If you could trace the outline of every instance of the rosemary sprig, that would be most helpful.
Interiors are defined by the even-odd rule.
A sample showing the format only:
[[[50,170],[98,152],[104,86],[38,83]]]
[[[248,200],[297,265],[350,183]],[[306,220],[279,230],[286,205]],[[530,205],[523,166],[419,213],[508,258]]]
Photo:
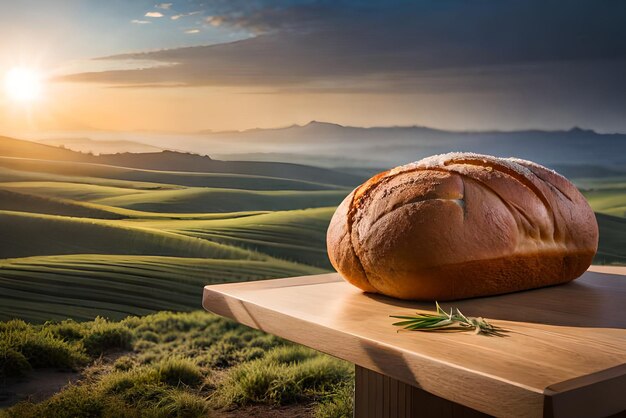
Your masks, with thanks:
[[[390,317],[403,320],[392,324],[395,326],[401,326],[404,330],[415,331],[472,331],[476,334],[483,334],[489,336],[504,336],[505,330],[491,324],[481,317],[467,317],[456,308],[451,308],[450,313],[445,312],[436,301],[436,314],[427,314],[417,313],[412,316],[390,316]]]

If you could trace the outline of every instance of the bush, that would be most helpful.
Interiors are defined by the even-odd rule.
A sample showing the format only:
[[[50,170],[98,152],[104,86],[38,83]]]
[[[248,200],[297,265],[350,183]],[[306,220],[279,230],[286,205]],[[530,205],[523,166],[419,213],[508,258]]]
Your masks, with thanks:
[[[23,354],[8,346],[0,343],[0,377],[20,377],[26,375],[31,369],[29,362]]]
[[[83,344],[86,350],[90,355],[95,356],[100,355],[111,350],[130,350],[133,337],[133,334],[129,328],[122,323],[109,322],[99,316],[91,325],[88,332],[83,339]]]
[[[172,386],[177,386],[181,384],[193,387],[199,386],[204,381],[204,375],[198,366],[190,360],[185,358],[173,358],[162,361],[156,366],[159,374],[160,381]]]

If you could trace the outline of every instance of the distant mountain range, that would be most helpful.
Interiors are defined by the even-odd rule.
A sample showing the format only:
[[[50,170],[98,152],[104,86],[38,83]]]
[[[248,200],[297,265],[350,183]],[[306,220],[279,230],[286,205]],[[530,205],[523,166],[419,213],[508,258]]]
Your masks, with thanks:
[[[46,145],[28,141],[5,137],[0,137],[0,157],[6,157],[24,159],[46,160],[108,165],[149,170],[193,172],[204,173],[218,173],[291,179],[340,186],[353,186],[358,184],[364,179],[359,176],[323,168],[283,162],[241,161],[228,161],[214,160],[208,156],[195,154],[171,151],[166,151],[142,153],[126,153],[95,155],[73,151],[66,148]]]
[[[454,151],[467,151],[502,156],[512,156],[532,160],[556,169],[569,176],[584,177],[623,175],[626,170],[626,134],[604,134],[580,128],[556,131],[529,130],[517,131],[454,132],[417,126],[405,127],[384,127],[362,128],[314,121],[307,124],[274,129],[257,129],[223,132],[202,131],[195,134],[162,134],[130,133],[123,138],[135,144],[163,149],[172,149],[204,155],[210,155],[213,159],[266,162],[285,162],[330,168],[352,173],[360,177],[394,166],[414,161],[430,155]],[[107,163],[136,164],[152,167],[158,162],[168,165],[158,169],[205,169],[205,163],[196,158],[182,158],[178,153],[170,154],[168,162],[155,153],[150,157],[142,158],[140,162],[132,162],[136,159],[131,156],[103,156]],[[219,162],[208,165],[218,170],[228,168]]]
[[[43,144],[63,147],[75,151],[84,153],[103,154],[108,154],[124,152],[135,153],[139,153],[158,152],[163,150],[161,148],[132,141],[124,140],[95,140],[83,137],[53,137],[38,139],[37,142]]]
[[[626,134],[603,134],[590,130],[575,128],[564,131],[548,131],[534,130],[522,131],[454,132],[421,127],[401,127],[359,128],[319,122],[312,122],[303,126],[292,126],[287,128],[220,133],[203,133],[201,141],[215,144],[236,143],[244,151],[228,153],[219,152],[216,146],[213,155],[220,158],[239,158],[249,160],[285,160],[336,167],[367,167],[384,168],[417,160],[429,155],[455,151],[467,151],[502,156],[513,156],[532,160],[553,167],[577,166],[595,174],[626,170]]]

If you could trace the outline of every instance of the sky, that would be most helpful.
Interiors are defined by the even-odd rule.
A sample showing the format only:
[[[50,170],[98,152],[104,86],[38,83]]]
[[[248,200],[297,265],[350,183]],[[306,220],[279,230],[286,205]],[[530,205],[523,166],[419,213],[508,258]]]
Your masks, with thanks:
[[[324,1],[302,0],[172,0],[168,2],[108,0],[0,1],[0,75],[17,67],[32,69],[41,80],[41,91],[36,99],[17,103],[6,90],[0,93],[0,132],[74,130],[194,132],[201,130],[237,130],[285,126],[319,120],[355,126],[417,125],[456,130],[568,129],[576,125],[602,132],[626,132],[626,2],[615,0],[500,0]]]

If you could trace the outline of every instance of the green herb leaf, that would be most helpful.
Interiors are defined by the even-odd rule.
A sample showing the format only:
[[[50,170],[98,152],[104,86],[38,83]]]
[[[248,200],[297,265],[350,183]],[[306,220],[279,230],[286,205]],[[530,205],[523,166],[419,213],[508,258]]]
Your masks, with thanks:
[[[489,336],[505,336],[506,330],[491,324],[481,317],[467,317],[457,308],[450,309],[450,313],[445,312],[436,301],[436,314],[424,313],[417,313],[413,316],[403,315],[395,316],[393,315],[389,317],[403,320],[392,324],[392,325],[401,327],[405,330],[412,331],[429,331],[427,332],[440,331],[450,332],[459,331],[473,331],[477,334],[481,334]]]

